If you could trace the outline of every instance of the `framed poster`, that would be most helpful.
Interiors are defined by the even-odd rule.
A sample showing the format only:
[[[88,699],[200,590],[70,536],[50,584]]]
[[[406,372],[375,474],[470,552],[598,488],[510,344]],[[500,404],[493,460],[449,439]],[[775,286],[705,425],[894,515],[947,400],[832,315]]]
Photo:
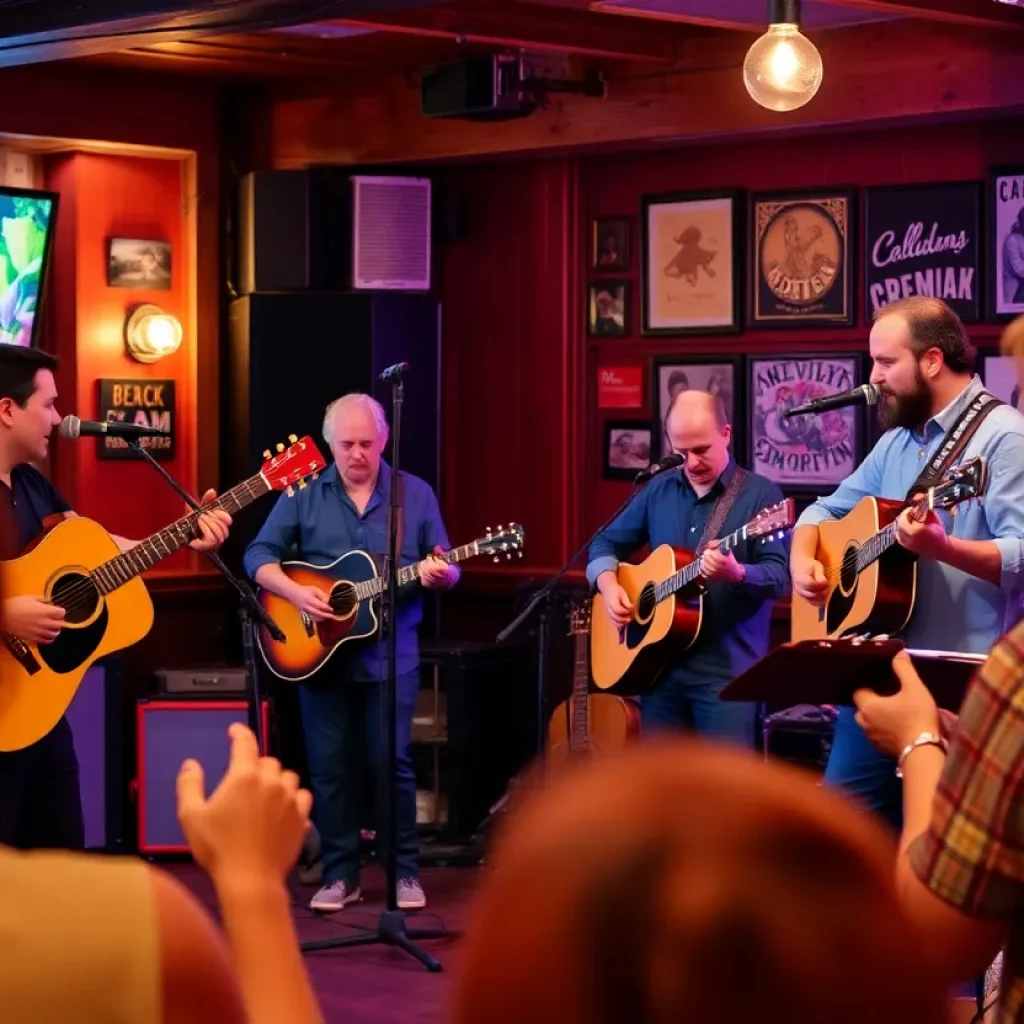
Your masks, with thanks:
[[[981,376],[987,390],[997,398],[1024,412],[1024,405],[1021,384],[1021,361],[1012,356],[986,353],[979,355]]]
[[[981,184],[975,181],[866,188],[864,222],[865,321],[871,323],[875,314],[888,303],[913,295],[925,295],[943,299],[965,322],[974,323],[982,320],[981,273]]]
[[[626,217],[594,218],[592,230],[591,251],[591,269],[600,272],[628,271],[630,263],[630,219]]]
[[[587,332],[589,337],[626,337],[629,331],[630,282],[626,280],[603,280],[588,284],[588,305]]]
[[[639,471],[646,469],[651,463],[652,439],[652,430],[650,420],[616,420],[606,422],[604,427],[603,474],[604,479],[633,479]]]
[[[702,356],[693,357],[679,356],[654,359],[651,390],[655,429],[659,447],[657,457],[661,458],[671,452],[671,446],[665,432],[665,419],[672,400],[681,391],[690,389],[705,391],[718,395],[723,401],[727,417],[733,428],[732,450],[735,458],[741,460],[744,434],[742,424],[737,422],[737,414],[742,413],[742,405],[737,402],[737,393],[742,383],[741,356]]]
[[[598,387],[597,408],[643,408],[643,368],[639,365],[624,365],[620,366],[598,366]]]
[[[643,268],[642,334],[647,335],[674,335],[728,333],[740,331],[742,250],[741,193],[734,190],[702,193],[683,193],[643,197],[641,205]]]
[[[1002,321],[1024,314],[1024,165],[1015,167],[992,168],[989,172],[987,191],[988,229],[986,268],[988,280],[988,313],[993,320]]]
[[[862,459],[864,407],[850,407],[820,413],[787,417],[786,412],[809,401],[857,387],[862,381],[862,355],[828,353],[821,354],[780,355],[749,358],[749,459],[751,469],[776,482],[785,489],[827,494],[852,472]]]
[[[97,380],[99,408],[97,420],[108,422],[126,422],[163,431],[169,436],[142,436],[140,443],[157,461],[172,460],[175,454],[176,422],[175,380],[113,378]],[[141,458],[123,438],[107,435],[97,436],[97,456],[102,459],[134,459]]]
[[[852,189],[755,194],[751,198],[751,278],[748,326],[756,328],[803,325],[851,325],[854,321],[854,262],[852,258],[855,194]]]

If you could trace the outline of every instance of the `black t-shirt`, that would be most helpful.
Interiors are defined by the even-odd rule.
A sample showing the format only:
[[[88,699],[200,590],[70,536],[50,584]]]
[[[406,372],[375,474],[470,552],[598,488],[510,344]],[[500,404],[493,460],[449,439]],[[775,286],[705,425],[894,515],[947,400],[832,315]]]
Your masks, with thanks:
[[[13,557],[19,554],[42,533],[44,520],[51,515],[71,511],[71,507],[46,477],[29,464],[22,464],[11,472],[11,487],[0,484],[0,499],[6,502],[13,517],[17,534],[15,551],[3,551],[3,557]],[[3,548],[7,549],[9,541],[4,538]]]

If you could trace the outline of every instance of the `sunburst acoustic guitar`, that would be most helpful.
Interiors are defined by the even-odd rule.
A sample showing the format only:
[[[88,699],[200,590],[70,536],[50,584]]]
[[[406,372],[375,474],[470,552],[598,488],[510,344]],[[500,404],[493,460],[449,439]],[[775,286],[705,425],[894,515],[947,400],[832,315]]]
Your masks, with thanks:
[[[62,520],[21,557],[0,564],[5,596],[38,595],[66,611],[65,625],[52,643],[37,646],[5,632],[0,645],[0,751],[19,750],[44,737],[58,722],[70,704],[89,666],[101,657],[136,643],[148,633],[154,618],[153,604],[140,575],[194,539],[200,513],[195,511],[122,553],[105,529],[89,519],[79,517]],[[219,508],[233,514],[270,491],[289,491],[326,466],[312,439],[306,437],[264,462],[259,473],[220,496],[203,511]]]
[[[848,633],[894,635],[905,627],[912,613],[917,589],[917,556],[897,543],[894,522],[908,503],[868,496],[864,498],[842,519],[820,522],[817,554],[828,583],[823,606],[814,605],[793,592],[791,608],[791,639],[795,641],[836,638]],[[911,504],[912,515],[922,520],[930,509],[955,509],[961,503],[982,497],[987,486],[988,470],[984,456],[977,456],[948,471],[940,483]]]

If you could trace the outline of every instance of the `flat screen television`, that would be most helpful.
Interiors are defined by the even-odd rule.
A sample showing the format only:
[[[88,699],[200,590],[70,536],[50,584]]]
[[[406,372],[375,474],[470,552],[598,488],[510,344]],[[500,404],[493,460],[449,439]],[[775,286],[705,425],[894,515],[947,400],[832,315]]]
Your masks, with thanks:
[[[55,231],[59,196],[55,193],[0,186],[0,343],[31,347],[39,347],[41,322],[40,309]]]

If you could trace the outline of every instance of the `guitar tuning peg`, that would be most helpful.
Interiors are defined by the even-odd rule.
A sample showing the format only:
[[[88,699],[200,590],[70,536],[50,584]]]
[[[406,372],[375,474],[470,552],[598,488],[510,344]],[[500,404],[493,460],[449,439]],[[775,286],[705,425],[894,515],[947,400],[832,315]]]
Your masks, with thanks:
[[[288,435],[288,440],[290,444],[294,444],[298,441],[297,435],[293,434]]]
[[[517,553],[518,558],[522,558],[523,557],[523,553],[520,549]]]
[[[509,561],[513,560],[512,559],[512,557],[511,553],[507,553],[506,555],[506,559]]]
[[[263,458],[266,459],[270,459],[271,457],[271,453],[269,449],[265,449],[263,453]]]
[[[312,479],[314,480],[318,480],[320,475],[318,470],[312,474]]]
[[[493,559],[493,563],[498,563],[500,560],[500,556],[495,555]]]
[[[295,494],[294,488],[290,485],[286,488],[286,492],[289,497],[293,497]]]
[[[277,443],[276,448],[277,452],[283,452],[285,446],[281,443]]]
[[[306,481],[305,480],[301,480],[298,484],[298,488],[300,491],[306,489],[307,485]]]

